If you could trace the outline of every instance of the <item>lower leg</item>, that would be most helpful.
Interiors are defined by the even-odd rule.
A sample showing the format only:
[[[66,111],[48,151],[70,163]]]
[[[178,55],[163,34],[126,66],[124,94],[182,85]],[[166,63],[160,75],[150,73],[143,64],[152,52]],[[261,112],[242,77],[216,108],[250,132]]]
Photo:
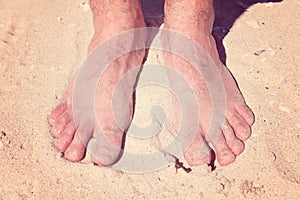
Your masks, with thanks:
[[[166,0],[165,5],[165,28],[172,29],[185,35],[197,41],[203,41],[201,44],[212,57],[215,62],[219,62],[219,58],[217,52],[214,52],[212,49],[216,48],[214,40],[212,36],[212,31],[214,20],[214,15],[213,0]]]
[[[126,1],[118,0],[90,0],[90,6],[92,10],[93,21],[94,27],[94,35],[89,47],[89,51],[95,48],[96,44],[99,44],[99,40],[103,41],[110,37],[114,36],[114,35],[123,31],[132,29],[137,28],[145,27],[145,24],[141,8],[140,1],[138,0],[124,0]]]

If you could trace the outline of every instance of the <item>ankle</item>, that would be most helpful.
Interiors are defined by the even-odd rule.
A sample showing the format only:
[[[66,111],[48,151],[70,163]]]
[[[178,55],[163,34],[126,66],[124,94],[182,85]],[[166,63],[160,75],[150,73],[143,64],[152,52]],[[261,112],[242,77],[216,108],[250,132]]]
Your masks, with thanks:
[[[124,1],[119,1],[97,0],[91,0],[91,6],[93,18],[94,25],[95,35],[98,35],[107,30],[111,32],[111,31],[120,32],[124,30],[128,30],[134,28],[140,27],[144,25],[144,20],[140,4],[140,2],[136,0]]]
[[[213,0],[207,0],[206,1],[200,0],[192,0],[174,1],[166,0],[165,7],[165,27],[170,29],[174,29],[182,33],[189,32],[190,37],[194,39],[199,33],[207,36],[211,35],[214,19],[214,15]],[[194,30],[195,34],[190,32]]]
[[[139,3],[139,1],[131,1],[121,2],[115,5],[115,1],[110,5],[108,6],[106,0],[96,0],[91,1],[91,5],[93,16],[94,30],[94,34],[92,38],[88,50],[88,54],[98,45],[102,42],[122,32],[133,29],[138,28],[146,27]],[[106,2],[105,5],[100,5],[100,2],[95,5],[92,4],[96,1]]]
[[[213,0],[182,0],[178,1],[174,0],[166,0],[165,7],[165,28],[174,30],[185,35],[190,38],[198,42],[207,52],[217,64],[220,62],[218,53],[216,49],[216,44],[214,39],[212,35],[212,30],[214,19],[214,15]]]

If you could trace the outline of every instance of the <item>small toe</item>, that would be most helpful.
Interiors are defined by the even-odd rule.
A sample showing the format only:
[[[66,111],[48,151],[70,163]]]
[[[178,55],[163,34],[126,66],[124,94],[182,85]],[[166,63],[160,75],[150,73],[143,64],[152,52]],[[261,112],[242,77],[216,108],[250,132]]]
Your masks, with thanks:
[[[86,150],[86,145],[88,145],[83,143],[85,142],[81,140],[80,135],[77,130],[77,132],[75,134],[73,139],[71,143],[66,150],[64,154],[64,157],[68,160],[72,162],[76,162],[80,161],[84,158]]]
[[[240,155],[243,152],[244,148],[244,143],[238,139],[234,133],[233,129],[232,128],[226,120],[222,128],[222,131],[224,136],[227,144],[230,149],[234,154],[236,156]]]
[[[70,122],[66,127],[63,132],[61,132],[58,136],[57,134],[55,141],[54,139],[54,144],[58,151],[63,152],[65,152],[68,147],[71,143],[75,133],[76,129],[75,124],[72,122]]]
[[[236,136],[238,138],[242,141],[245,141],[250,137],[251,133],[251,129],[250,127],[245,120],[240,117],[238,113],[234,113],[227,117],[227,119],[230,125],[233,129]]]
[[[239,155],[244,151],[245,147],[245,146],[243,142],[237,139],[238,140],[235,140],[231,142],[227,142],[227,144],[232,152],[233,152],[235,156],[238,156]]]
[[[49,117],[49,124],[52,125],[53,125],[57,118],[63,113],[64,113],[67,108],[67,104],[64,102],[62,103],[60,103],[51,113]]]
[[[246,105],[237,105],[235,109],[238,114],[246,121],[249,126],[252,126],[254,124],[255,118],[253,113],[251,109]]]
[[[213,145],[215,149],[218,161],[220,165],[225,166],[230,164],[231,163],[235,161],[235,156],[228,146],[225,139],[223,135],[221,134],[218,139],[217,142],[213,144]]]

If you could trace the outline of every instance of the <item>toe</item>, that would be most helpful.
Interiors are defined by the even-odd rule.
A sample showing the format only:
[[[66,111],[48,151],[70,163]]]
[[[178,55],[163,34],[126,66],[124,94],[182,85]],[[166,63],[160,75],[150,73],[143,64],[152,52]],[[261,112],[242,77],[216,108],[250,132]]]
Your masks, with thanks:
[[[52,128],[51,133],[56,134],[58,134],[63,131],[67,124],[71,121],[72,117],[72,115],[67,111],[65,112],[61,115],[61,116],[57,118],[55,122],[52,126]]]
[[[212,160],[214,156],[213,157],[213,152],[212,150],[206,142],[202,144],[201,147],[195,149],[192,147],[188,149],[184,152],[184,155],[185,159],[190,166],[198,166],[211,163]]]
[[[238,114],[246,121],[249,126],[252,126],[255,120],[254,114],[253,113],[250,108],[246,105],[237,105],[235,109]]]
[[[228,146],[230,149],[234,154],[236,156],[240,155],[244,150],[245,146],[243,142],[237,139],[238,140],[231,141],[233,142],[228,142],[226,141]]]
[[[244,119],[237,113],[234,113],[227,116],[227,119],[230,125],[233,129],[236,136],[236,137],[242,141],[246,141],[250,136],[251,135],[251,131],[250,127]]]
[[[118,159],[122,152],[121,145],[122,147],[122,135],[124,134],[118,131],[111,131],[110,134],[99,134],[99,131],[95,131],[98,133],[94,133],[94,138],[90,140],[89,148],[88,150],[92,157],[93,162],[98,165],[101,166],[109,166],[115,163]]]
[[[93,145],[94,146],[92,152],[91,150],[92,158],[93,162],[97,165],[102,166],[109,166],[114,164],[118,159],[121,153],[121,147],[115,146],[114,144],[105,142],[105,144],[101,139],[97,138],[96,138]]]
[[[193,139],[193,140],[189,145],[187,142],[183,141],[181,142],[183,147],[184,155],[185,159],[191,167],[192,166],[198,166],[204,164],[209,164],[213,158],[213,155],[212,150],[207,143],[200,134],[197,134]],[[188,144],[188,146],[187,146],[183,144]]]
[[[71,143],[75,133],[76,129],[76,128],[73,122],[70,122],[66,127],[62,133],[56,136],[56,138],[54,142],[54,144],[58,151],[63,152],[65,152],[68,147]]]
[[[235,156],[228,146],[225,139],[223,135],[221,134],[218,139],[216,143],[213,144],[213,145],[215,149],[218,161],[220,165],[224,166],[228,165],[233,162],[234,162],[235,158]]]
[[[67,104],[63,102],[64,103],[59,104],[51,113],[49,117],[49,124],[52,125],[53,125],[57,118],[63,113],[64,113],[67,108]]]
[[[240,155],[243,152],[244,148],[244,143],[241,141],[236,137],[232,128],[227,121],[226,121],[223,126],[222,131],[225,138],[227,144],[230,149],[234,154],[236,156]]]
[[[86,147],[87,144],[83,141],[82,140],[78,131],[75,134],[71,143],[66,150],[64,154],[64,157],[68,160],[73,162],[77,162],[83,159],[85,155]]]

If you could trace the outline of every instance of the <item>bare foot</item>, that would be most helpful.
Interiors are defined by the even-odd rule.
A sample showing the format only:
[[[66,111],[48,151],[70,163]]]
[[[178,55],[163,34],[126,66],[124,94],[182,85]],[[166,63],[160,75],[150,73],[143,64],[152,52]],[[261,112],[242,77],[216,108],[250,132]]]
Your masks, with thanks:
[[[105,135],[108,140],[103,140],[95,129],[97,121],[90,125],[90,130],[80,127],[86,125],[80,124],[78,128],[75,124],[72,111],[72,99],[73,83],[75,79],[70,83],[65,93],[62,101],[52,112],[50,116],[49,122],[52,127],[51,134],[55,137],[54,144],[59,151],[63,153],[65,159],[75,162],[82,160],[85,155],[87,145],[91,138],[94,138],[94,147],[92,155],[93,161],[99,165],[105,166],[113,164],[118,159],[121,149],[123,134],[123,130],[118,125],[114,118],[114,114],[111,105],[113,92],[117,83],[126,72],[141,65],[145,55],[145,50],[131,52],[115,60],[104,73],[98,84],[95,96],[95,110],[97,119]],[[124,31],[138,28],[145,27],[144,21],[140,6],[139,1],[122,1],[90,0],[93,13],[93,17],[95,33],[90,44],[88,52],[89,54],[102,42]],[[129,110],[130,115],[125,119],[123,123],[129,126],[132,118],[133,104],[132,98],[128,102],[124,98],[123,107]],[[124,95],[133,93],[135,80],[131,80],[124,87]],[[111,149],[112,144],[119,148]],[[113,46],[107,53],[114,50]],[[139,75],[136,73],[134,79]],[[78,119],[81,121],[85,121],[85,119]],[[84,110],[78,111],[84,113]]]
[[[218,70],[224,82],[215,84],[224,84],[226,103],[225,113],[219,115],[224,115],[225,120],[222,123],[214,125],[218,127],[219,136],[217,140],[211,141],[208,132],[211,121],[212,109],[210,94],[205,81],[202,77],[192,65],[176,55],[164,52],[165,64],[172,67],[181,74],[189,83],[196,94],[200,110],[200,126],[196,135],[192,143],[184,151],[185,158],[190,165],[199,165],[205,163],[209,163],[213,158],[213,154],[206,142],[211,142],[216,153],[218,161],[220,165],[227,165],[233,162],[237,156],[243,152],[244,148],[244,143],[250,136],[251,132],[250,128],[254,122],[254,116],[251,110],[246,104],[244,99],[233,77],[227,68],[221,62],[218,55],[214,39],[211,34],[214,17],[213,5],[211,0],[186,0],[180,1],[170,0],[166,0],[165,7],[165,24],[164,28],[171,29],[183,34],[199,43],[208,53],[218,68]],[[171,45],[168,38],[163,38],[163,45]],[[208,150],[208,154],[202,151],[204,149]]]

